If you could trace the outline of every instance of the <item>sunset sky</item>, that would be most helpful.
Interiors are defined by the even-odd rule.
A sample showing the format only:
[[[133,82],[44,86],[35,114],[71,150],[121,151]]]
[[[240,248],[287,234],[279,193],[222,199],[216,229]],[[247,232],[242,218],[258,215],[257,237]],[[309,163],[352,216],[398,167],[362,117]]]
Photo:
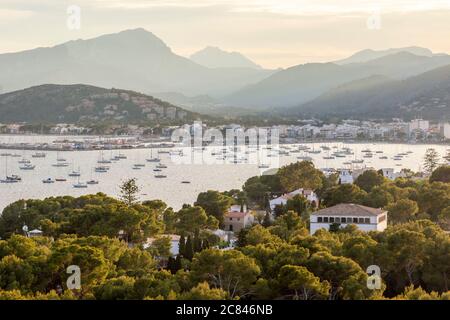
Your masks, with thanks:
[[[357,51],[368,48],[381,49],[414,45],[427,47],[436,52],[450,52],[450,0],[391,0],[371,1],[357,0],[162,0],[0,0],[0,53],[11,52],[52,45],[79,38],[90,38],[127,29],[141,27],[152,32],[163,40],[175,53],[187,56],[207,46],[217,46],[228,51],[239,51],[262,66],[269,68],[286,67],[306,62],[330,61],[346,57]],[[67,7],[74,4],[81,8],[81,30],[71,30],[67,28]],[[367,22],[374,18],[380,22],[380,29]]]

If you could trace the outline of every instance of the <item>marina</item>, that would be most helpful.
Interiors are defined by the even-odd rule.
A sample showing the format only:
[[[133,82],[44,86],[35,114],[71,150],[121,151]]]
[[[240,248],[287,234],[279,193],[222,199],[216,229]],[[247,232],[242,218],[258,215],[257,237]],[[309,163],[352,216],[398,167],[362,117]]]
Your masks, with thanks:
[[[316,167],[352,170],[367,167],[380,168],[394,168],[398,172],[403,169],[422,171],[423,157],[427,148],[434,147],[440,155],[444,155],[448,147],[443,145],[424,145],[372,143],[351,143],[333,142],[331,143],[307,143],[272,146],[203,147],[185,148],[178,146],[159,148],[145,148],[120,150],[50,151],[40,151],[37,158],[35,150],[10,150],[0,149],[0,209],[17,200],[24,198],[33,198],[42,199],[49,196],[68,195],[76,196],[100,192],[115,196],[119,194],[118,187],[122,181],[128,178],[136,177],[141,190],[142,199],[161,199],[177,210],[184,204],[194,202],[198,193],[204,190],[228,190],[241,187],[246,179],[277,167],[303,160],[313,161]],[[56,137],[20,136],[0,136],[0,144],[7,140],[28,140],[40,143],[50,143]],[[197,157],[202,161],[196,162]]]

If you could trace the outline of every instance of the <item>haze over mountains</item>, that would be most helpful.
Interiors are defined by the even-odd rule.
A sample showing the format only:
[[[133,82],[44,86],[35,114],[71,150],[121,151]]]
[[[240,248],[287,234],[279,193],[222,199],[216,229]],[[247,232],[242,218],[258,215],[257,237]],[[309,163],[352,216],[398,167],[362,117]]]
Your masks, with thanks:
[[[318,97],[326,92],[343,84],[374,75],[381,75],[396,79],[403,79],[413,76],[450,64],[450,56],[446,55],[428,56],[419,56],[406,51],[399,52],[364,62],[339,65],[335,63],[313,63],[296,66],[278,72],[258,83],[249,86],[227,97],[226,101],[233,105],[251,107],[256,109],[263,108],[279,108],[299,105]]]
[[[135,29],[98,37],[93,39],[72,41],[49,48],[41,48],[20,52],[0,55],[0,86],[4,92],[23,89],[47,83],[60,84],[83,84],[109,88],[117,88],[137,91],[152,95],[192,111],[218,115],[238,115],[257,112],[274,113],[278,116],[294,115],[311,116],[412,116],[419,113],[426,117],[428,113],[427,108],[431,108],[430,115],[436,118],[450,114],[449,92],[450,56],[446,54],[435,54],[429,49],[417,47],[397,48],[379,51],[363,50],[345,59],[327,63],[309,63],[278,70],[266,70],[239,53],[225,51],[219,48],[207,47],[188,58],[177,55],[159,38],[144,29]]]
[[[342,85],[301,106],[286,110],[286,114],[308,117],[336,117],[377,118],[386,119],[397,117],[408,119],[419,117],[436,120],[450,119],[450,64],[404,80],[396,80],[383,76],[374,76]]]
[[[187,95],[207,94],[217,96],[228,94],[248,84],[256,82],[270,75],[273,71],[251,68],[208,68],[200,65],[184,57],[177,55],[161,40],[153,34],[143,29],[137,29],[101,36],[93,39],[72,41],[49,48],[40,48],[22,52],[5,54],[0,55],[0,84],[4,91],[11,91],[45,83],[66,84],[81,83],[105,87],[116,87],[141,91],[146,93],[161,92],[177,92]]]
[[[262,69],[262,67],[258,65],[240,53],[236,52],[228,52],[216,47],[209,46],[202,50],[197,52],[190,56],[191,60],[203,66],[210,68],[245,68]]]

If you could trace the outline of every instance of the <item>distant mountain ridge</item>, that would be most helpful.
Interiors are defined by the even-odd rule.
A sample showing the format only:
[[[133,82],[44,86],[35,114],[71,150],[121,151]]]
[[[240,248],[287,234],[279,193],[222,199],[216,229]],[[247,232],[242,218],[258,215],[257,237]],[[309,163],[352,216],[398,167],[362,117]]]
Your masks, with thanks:
[[[213,69],[202,66],[188,59],[175,54],[164,42],[152,33],[142,29],[133,29],[86,40],[79,40],[71,41],[52,47],[35,49],[16,53],[0,54],[0,84],[4,92],[23,89],[45,83],[66,84],[82,83],[102,87],[115,87],[144,92],[177,92],[188,95],[201,95],[206,94],[219,96],[231,93],[246,85],[257,82],[274,72],[250,68],[223,68]]]
[[[2,122],[56,123],[63,122],[71,123],[84,122],[99,122],[110,121],[131,123],[146,122],[169,123],[182,123],[200,118],[199,114],[193,113],[160,100],[137,92],[118,89],[108,89],[86,85],[60,85],[46,84],[0,95],[0,118]]]
[[[450,118],[450,64],[404,80],[396,80],[381,76],[374,76],[364,79],[351,82],[331,90],[317,98],[300,106],[283,111],[289,114],[299,116],[366,118],[370,117],[384,119],[395,117],[411,118],[420,117],[435,120]]]
[[[410,47],[394,48],[383,50],[378,50],[366,49],[358,52],[347,58],[333,62],[340,65],[352,63],[360,63],[365,62],[401,52],[405,52],[410,53],[414,55],[419,56],[431,57],[435,55],[432,51],[426,48],[414,46]]]
[[[353,105],[362,98],[362,110],[371,111],[364,107],[372,100],[384,105],[383,101],[375,100],[378,90],[396,96],[386,88],[390,86],[405,93],[409,97],[412,93],[398,84],[439,68],[450,65],[450,56],[446,54],[435,54],[429,49],[417,47],[395,48],[384,50],[363,50],[345,59],[326,63],[309,63],[278,70],[264,70],[240,53],[227,52],[217,48],[209,47],[193,55],[190,59],[177,55],[160,39],[152,33],[140,28],[100,36],[92,39],[71,41],[48,48],[39,48],[16,53],[0,54],[0,93],[20,90],[48,83],[63,85],[81,84],[102,88],[119,88],[157,95],[168,102],[196,112],[218,115],[228,115],[232,112],[237,115],[274,114],[278,116],[287,110],[294,114],[301,109],[305,112],[315,104],[317,113],[324,112],[325,104],[333,112],[346,109],[346,104]],[[338,109],[329,104],[330,96],[343,101]],[[433,77],[425,78],[439,88]],[[30,112],[25,117],[33,115],[32,106],[26,106]],[[59,115],[66,118],[75,119],[76,115]],[[429,88],[428,83],[422,82],[424,88]],[[391,101],[385,105],[397,105]],[[423,99],[428,99],[429,91]],[[418,111],[417,106],[410,110]],[[394,100],[400,103],[407,102]]]
[[[209,46],[195,53],[190,56],[191,60],[203,66],[210,68],[243,68],[262,69],[262,67],[258,65],[240,53],[238,52],[228,52],[216,47]]]
[[[322,63],[306,64],[293,67],[280,71],[263,80],[258,83],[250,85],[224,98],[225,102],[233,105],[252,108],[256,110],[265,110],[269,108],[284,108],[297,106],[312,100],[332,89],[344,84],[357,80],[361,80],[374,75],[380,75],[399,80],[408,78],[450,64],[450,56],[446,55],[419,56],[409,52],[400,51],[395,53],[376,58],[366,62],[352,63],[341,65],[334,63]]]

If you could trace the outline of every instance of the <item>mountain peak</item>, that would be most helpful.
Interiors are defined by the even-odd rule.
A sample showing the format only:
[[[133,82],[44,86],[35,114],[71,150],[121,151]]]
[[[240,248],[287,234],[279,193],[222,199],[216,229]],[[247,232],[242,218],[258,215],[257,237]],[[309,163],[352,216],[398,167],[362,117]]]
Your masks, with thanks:
[[[261,67],[240,53],[238,52],[230,52],[222,50],[218,47],[212,46],[207,46],[207,47],[191,55],[190,59],[198,64],[202,65],[209,68],[244,68],[261,69]]]

